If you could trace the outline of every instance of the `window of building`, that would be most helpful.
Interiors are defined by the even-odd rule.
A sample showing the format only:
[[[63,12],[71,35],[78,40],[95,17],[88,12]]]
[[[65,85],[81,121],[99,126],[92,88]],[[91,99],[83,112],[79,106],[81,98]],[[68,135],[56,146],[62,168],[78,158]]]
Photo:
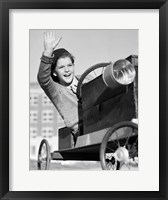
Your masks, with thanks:
[[[31,110],[30,113],[30,123],[37,123],[38,117],[38,112],[35,110]]]
[[[46,106],[51,105],[51,102],[49,98],[44,94],[42,98],[42,102],[43,106]]]
[[[35,93],[31,94],[30,95],[30,105],[33,106],[37,106],[38,104],[38,94],[33,94]]]
[[[37,128],[35,127],[30,127],[30,137],[33,138],[37,137]]]
[[[43,127],[42,130],[42,137],[52,137],[53,135],[53,128],[51,127]]]
[[[43,110],[42,113],[42,122],[45,123],[52,123],[53,121],[53,110]]]

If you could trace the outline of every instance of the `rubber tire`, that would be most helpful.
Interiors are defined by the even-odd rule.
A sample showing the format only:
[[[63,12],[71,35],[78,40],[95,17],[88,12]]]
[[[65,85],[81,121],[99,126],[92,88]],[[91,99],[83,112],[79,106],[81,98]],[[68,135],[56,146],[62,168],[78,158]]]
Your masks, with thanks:
[[[101,166],[103,170],[107,170],[105,158],[105,151],[108,140],[115,131],[120,128],[126,127],[130,127],[134,128],[138,130],[138,125],[130,121],[123,121],[121,122],[120,122],[111,127],[107,132],[103,138],[100,148],[100,160]]]
[[[48,141],[45,139],[43,139],[40,144],[38,154],[38,159],[37,164],[38,170],[41,170],[41,160],[40,162],[39,157],[41,154],[42,149],[43,145],[46,145],[47,158],[46,163],[45,170],[48,170],[49,168],[50,163],[51,159],[50,148]]]

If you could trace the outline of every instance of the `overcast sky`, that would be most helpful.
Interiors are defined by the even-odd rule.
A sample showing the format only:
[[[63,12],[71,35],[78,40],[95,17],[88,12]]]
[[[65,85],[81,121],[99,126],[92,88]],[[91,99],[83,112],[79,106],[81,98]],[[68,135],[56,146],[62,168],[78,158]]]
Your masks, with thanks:
[[[82,30],[73,30],[56,30],[58,37],[63,37],[57,48],[64,48],[66,49],[75,56],[75,70],[76,74],[82,74],[86,69],[95,64],[102,62],[110,62],[108,61],[114,62],[119,59],[125,58],[133,54],[138,56],[138,30],[111,30],[113,29],[107,30],[85,30],[87,29]],[[37,82],[37,74],[39,66],[41,56],[44,48],[43,43],[43,34],[46,30],[30,30],[30,82]]]

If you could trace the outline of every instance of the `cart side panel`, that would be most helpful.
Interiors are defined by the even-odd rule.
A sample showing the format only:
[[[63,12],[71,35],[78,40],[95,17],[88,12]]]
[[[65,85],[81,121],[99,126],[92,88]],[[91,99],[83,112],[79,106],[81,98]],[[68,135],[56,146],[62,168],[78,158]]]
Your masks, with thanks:
[[[121,121],[130,120],[135,117],[135,107],[133,91],[133,84],[132,84],[127,87],[128,91],[124,91],[116,96],[89,108],[87,110],[83,111],[83,124],[84,134],[91,133],[91,132],[110,127],[116,123],[120,122]]]
[[[75,145],[74,144],[73,138],[71,133],[71,129],[67,127],[62,127],[64,128],[60,128],[58,133],[59,137],[57,138],[59,139],[58,144],[59,145],[58,148],[59,150],[71,148]]]
[[[126,87],[121,86],[114,90],[106,86],[103,80],[102,76],[100,76],[96,78],[88,83],[84,85],[83,84],[82,91],[82,107],[83,111],[87,110],[87,109],[92,107],[107,100],[116,96],[126,91]]]

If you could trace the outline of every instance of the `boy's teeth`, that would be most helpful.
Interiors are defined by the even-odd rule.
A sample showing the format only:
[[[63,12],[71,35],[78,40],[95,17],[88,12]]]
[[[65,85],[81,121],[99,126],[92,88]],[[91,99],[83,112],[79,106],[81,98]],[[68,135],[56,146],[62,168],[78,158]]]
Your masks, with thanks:
[[[70,75],[69,73],[68,75],[64,75],[65,77],[69,77]]]

